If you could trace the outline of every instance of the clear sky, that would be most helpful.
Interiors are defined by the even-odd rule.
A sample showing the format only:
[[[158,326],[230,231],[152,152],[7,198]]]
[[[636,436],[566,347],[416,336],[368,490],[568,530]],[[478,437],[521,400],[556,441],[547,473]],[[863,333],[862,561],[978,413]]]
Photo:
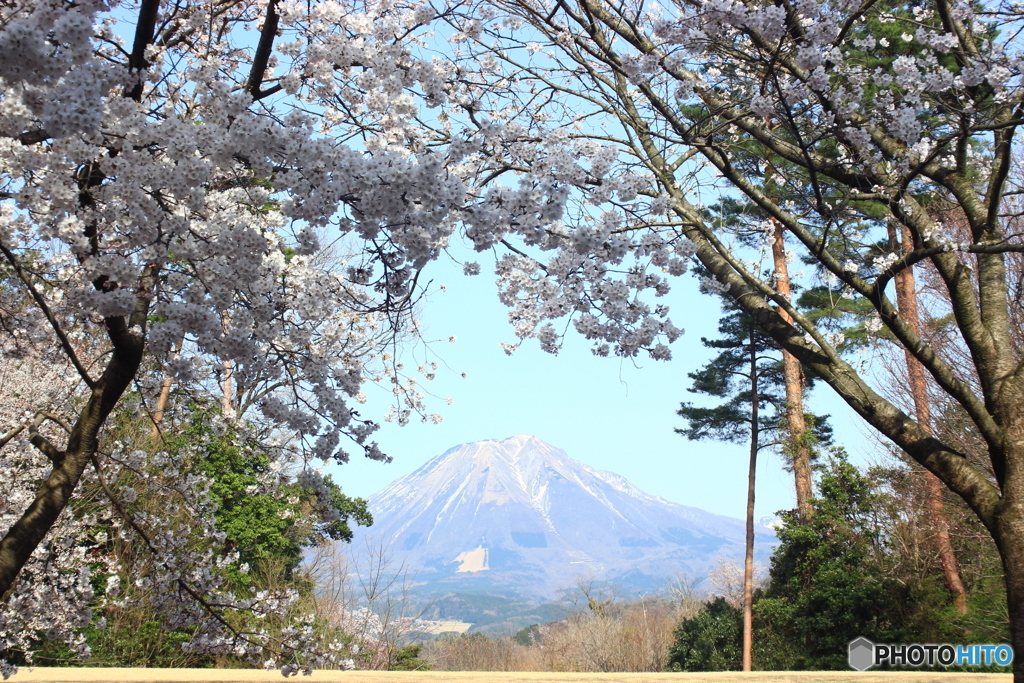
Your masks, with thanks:
[[[462,276],[461,267],[450,263],[434,264],[432,294],[424,304],[420,318],[427,338],[440,340],[407,355],[406,366],[414,368],[427,357],[443,361],[434,381],[424,385],[437,395],[430,407],[445,417],[441,424],[415,422],[403,427],[384,422],[376,439],[394,461],[390,465],[355,457],[348,465],[327,467],[348,495],[367,497],[445,450],[462,443],[529,433],[565,451],[570,457],[596,468],[620,474],[644,491],[678,503],[741,519],[745,511],[747,447],[710,441],[692,442],[672,431],[683,424],[675,412],[681,400],[701,400],[685,392],[690,383],[687,374],[704,364],[713,354],[699,343],[701,336],[717,337],[718,299],[698,293],[696,279],[688,275],[676,279],[668,299],[673,322],[687,331],[672,347],[673,361],[593,357],[585,340],[571,330],[559,356],[543,353],[534,340],[528,340],[511,356],[506,355],[498,343],[516,341],[503,306],[497,299],[493,268],[482,254],[480,276]],[[795,506],[791,475],[783,471],[778,455],[764,451],[759,458],[756,516],[761,517]],[[810,410],[832,414],[838,442],[846,446],[857,461],[865,461],[876,448],[865,436],[860,420],[823,387],[815,391]],[[364,416],[379,420],[388,409],[382,392],[371,392],[371,401],[360,409]],[[455,343],[445,341],[451,335],[458,337]]]

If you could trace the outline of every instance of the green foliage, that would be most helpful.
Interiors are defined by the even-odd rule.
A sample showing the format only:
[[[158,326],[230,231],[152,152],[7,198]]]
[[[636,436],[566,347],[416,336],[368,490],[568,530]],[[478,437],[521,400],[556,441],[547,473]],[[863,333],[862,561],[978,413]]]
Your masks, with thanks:
[[[542,640],[539,624],[532,624],[521,629],[514,635],[513,640],[516,643],[523,646],[528,646],[539,645]]]
[[[288,484],[271,493],[265,492],[260,479],[268,473],[270,458],[256,443],[246,443],[230,432],[215,433],[205,412],[195,408],[191,420],[181,432],[168,438],[168,446],[179,448],[197,439],[206,443],[204,456],[195,463],[195,468],[214,481],[210,491],[217,503],[216,526],[226,534],[226,549],[238,552],[239,560],[228,571],[233,583],[242,586],[252,585],[247,571],[259,567],[280,566],[285,578],[290,578],[302,560],[302,550],[331,540],[350,541],[353,535],[349,522],[369,527],[373,521],[364,499],[347,497],[328,475],[323,480],[330,494],[330,504],[340,512],[340,518],[328,524],[311,521],[324,505],[315,492],[296,483]]]
[[[311,614],[312,580],[299,570],[303,549],[331,541],[351,541],[353,524],[368,526],[373,523],[365,500],[346,496],[328,475],[323,481],[328,496],[294,482],[279,487],[265,484],[274,475],[268,453],[255,439],[225,428],[210,410],[194,403],[182,424],[168,425],[159,441],[150,436],[150,424],[141,424],[133,412],[126,409],[114,417],[107,437],[149,452],[152,467],[182,466],[181,477],[199,474],[210,481],[209,493],[216,507],[214,518],[217,529],[224,533],[223,547],[216,552],[238,553],[238,561],[220,568],[231,589],[243,597],[261,591],[297,590],[301,597],[295,609]],[[173,629],[162,623],[158,601],[145,581],[137,586],[132,577],[144,577],[151,558],[143,545],[122,543],[108,515],[98,514],[92,501],[100,492],[87,490],[72,508],[76,515],[96,514],[95,534],[107,537],[105,549],[121,558],[121,593],[114,603],[94,611],[93,623],[83,633],[94,653],[87,666],[148,667],[182,667],[247,666],[243,661],[232,658],[184,653],[181,646],[192,638],[194,629]],[[144,473],[123,473],[139,494],[133,509],[154,510],[168,505],[164,490],[146,485]],[[62,642],[40,642],[36,663],[54,666],[83,665]],[[98,601],[106,592],[106,573],[99,564],[92,584]],[[341,515],[332,522],[321,521],[321,512],[329,502]],[[230,612],[224,616],[240,627],[251,615]],[[401,653],[409,668],[418,668],[415,651]],[[279,626],[264,618],[259,625],[271,631]],[[196,454],[185,459],[172,456],[187,454],[186,447]]]
[[[419,645],[407,645],[396,649],[392,656],[393,658],[388,670],[397,671],[424,671],[429,670],[433,667],[431,663],[419,657],[423,648]]]
[[[104,609],[105,618],[93,620],[93,624],[85,629],[82,634],[88,642],[92,652],[91,658],[84,662],[63,642],[52,640],[38,642],[31,665],[53,667],[125,667],[148,668],[211,668],[223,663],[221,658],[186,652],[181,647],[195,635],[191,630],[170,628],[153,618],[152,609],[143,602]],[[16,654],[13,663],[22,666],[30,666],[29,662]]]
[[[140,609],[122,609],[114,622],[109,619],[105,628],[99,629],[92,627],[85,634],[93,650],[93,656],[88,663],[89,666],[106,666],[152,668],[208,668],[217,665],[217,659],[206,655],[196,655],[183,652],[182,645],[188,642],[194,634],[178,629],[167,629],[164,624],[152,619],[145,620],[147,615]]]
[[[819,492],[813,519],[803,525],[793,513],[783,513],[784,525],[778,534],[780,543],[772,559],[771,584],[755,608],[760,621],[783,639],[795,644],[796,655],[786,668],[799,669],[847,669],[846,645],[860,635],[877,642],[908,642],[908,607],[911,603],[906,586],[883,573],[880,563],[872,561],[884,539],[875,524],[872,509],[876,497],[871,483],[842,457],[832,457],[820,471]]]
[[[695,617],[683,620],[676,629],[675,642],[669,651],[667,670],[679,672],[718,671],[735,671],[741,668],[742,613],[720,596],[703,606]]]
[[[907,471],[874,469],[865,474],[848,462],[842,449],[835,449],[827,462],[819,467],[818,497],[814,500],[815,516],[804,524],[793,513],[783,513],[784,526],[778,532],[780,543],[772,559],[769,587],[754,601],[755,666],[760,669],[848,670],[846,645],[860,635],[876,642],[899,643],[959,643],[982,642],[970,631],[977,627],[985,633],[984,642],[999,642],[1006,639],[977,608],[989,600],[989,586],[975,586],[967,620],[957,612],[935,564],[908,570],[916,553],[907,521],[913,517],[906,492],[892,485]]]
[[[704,347],[720,350],[718,354],[698,371],[687,374],[694,382],[688,391],[724,400],[715,406],[697,406],[688,402],[682,403],[677,413],[687,421],[688,426],[674,430],[690,440],[711,439],[736,443],[746,442],[750,439],[752,414],[751,355],[756,359],[758,412],[757,431],[759,447],[783,447],[786,434],[785,414],[786,402],[782,360],[776,342],[758,327],[750,315],[737,308],[732,301],[724,299],[725,312],[719,323],[720,338],[711,340],[702,337]],[[827,444],[832,437],[827,417],[807,414],[807,425],[812,426],[808,437],[816,444]]]
[[[865,323],[874,313],[873,305],[867,300],[846,289],[839,289],[826,285],[819,285],[803,291],[798,298],[797,303],[808,319],[823,329],[840,330],[846,339],[838,347],[843,351],[849,351],[871,344],[876,337],[892,338],[886,327],[871,333],[866,329]]]
[[[774,353],[776,347],[774,341],[759,329],[749,315],[727,304],[729,308],[719,322],[720,339],[701,338],[705,347],[719,350],[718,354],[702,368],[687,375],[694,381],[688,391],[724,400],[714,407],[703,407],[684,402],[676,413],[688,421],[688,427],[674,430],[692,440],[710,439],[742,443],[751,436],[751,407],[753,396],[751,389],[751,353],[757,359],[758,397],[759,405],[770,408],[762,411],[757,424],[758,434],[773,431],[780,425],[779,408],[784,409],[785,399],[779,390],[782,386],[781,363]]]
[[[834,448],[826,461],[818,466],[817,498],[813,499],[815,517],[803,524],[794,512],[781,512],[784,524],[778,532],[779,544],[772,558],[769,586],[754,593],[753,664],[757,670],[847,670],[847,645],[859,635],[879,643],[1007,643],[1009,632],[998,555],[984,531],[959,526],[958,547],[963,579],[968,589],[968,615],[959,614],[947,589],[930,540],[927,511],[918,506],[920,474],[904,467],[876,468],[863,472],[848,462],[842,448]],[[679,624],[668,667],[681,672],[738,669],[741,643],[740,612],[720,598],[704,606],[698,615]],[[971,519],[969,511],[947,508],[954,520]],[[1004,671],[995,666],[968,670]]]

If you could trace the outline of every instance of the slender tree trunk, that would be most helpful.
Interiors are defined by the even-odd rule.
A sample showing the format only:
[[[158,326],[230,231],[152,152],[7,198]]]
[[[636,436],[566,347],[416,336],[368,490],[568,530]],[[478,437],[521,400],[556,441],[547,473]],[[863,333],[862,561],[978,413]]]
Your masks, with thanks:
[[[223,395],[222,402],[222,411],[224,415],[228,415],[232,410],[232,377],[233,363],[229,360],[224,360],[222,364],[223,369],[222,380],[222,391]],[[229,318],[227,313],[225,313],[222,322],[223,331],[226,335],[229,330]]]
[[[223,375],[222,388],[223,392],[222,407],[222,411],[226,416],[232,409],[233,404],[232,391],[232,370],[233,366],[231,361],[223,361]]]
[[[806,438],[807,429],[804,415],[803,400],[803,373],[799,362],[790,352],[782,349],[783,373],[786,397],[786,414],[789,437],[789,452],[791,457],[795,483],[798,516],[802,522],[807,522],[813,517],[813,508],[810,502],[812,495],[812,481],[810,461],[811,451]],[[772,248],[777,292],[788,300],[791,295],[791,289],[785,253],[785,232],[781,223],[774,221],[774,241]],[[793,324],[792,317],[784,310],[779,310],[780,316],[788,323]]]
[[[159,395],[152,415],[153,427],[151,432],[151,436],[155,437],[159,435],[159,426],[162,420],[168,400],[171,387],[173,383],[171,376],[169,375],[162,381]]]
[[[152,415],[153,425],[151,432],[151,437],[156,438],[159,434],[160,430],[159,426],[163,417],[169,397],[170,390],[173,384],[172,378],[169,374],[162,382],[160,392]],[[175,346],[172,352],[174,354],[179,353],[182,347],[182,343],[180,340]]]
[[[963,614],[967,612],[967,598],[949,532],[949,521],[942,502],[942,484],[934,474],[924,469],[926,488],[926,500],[935,531],[934,537],[945,584],[954,598],[955,607]],[[932,433],[932,422],[924,368],[909,350],[904,349],[905,361],[917,422],[927,433]],[[908,267],[896,274],[895,287],[900,314],[916,335],[920,335],[920,320],[915,280],[912,269]],[[889,225],[889,236],[895,250],[907,253],[914,248],[909,234],[905,229],[898,240],[895,226]]]
[[[758,420],[759,407],[757,362],[754,326],[750,330],[750,372],[751,394],[751,428],[746,517],[746,537],[744,571],[743,636],[742,657],[742,670],[748,672],[752,670],[752,613],[754,534],[754,519],[756,464],[759,447]]]

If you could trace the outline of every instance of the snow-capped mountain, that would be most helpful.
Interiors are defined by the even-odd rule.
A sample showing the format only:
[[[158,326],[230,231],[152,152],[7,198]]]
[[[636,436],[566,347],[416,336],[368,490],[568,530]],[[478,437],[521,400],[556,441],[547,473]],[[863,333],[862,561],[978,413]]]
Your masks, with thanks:
[[[371,497],[369,505],[374,517],[373,537],[390,539],[393,552],[417,573],[417,581],[437,590],[496,590],[546,597],[582,578],[615,581],[630,587],[656,588],[672,575],[683,574],[701,580],[720,557],[742,561],[744,531],[743,522],[648,495],[617,474],[596,470],[568,457],[565,452],[531,436],[517,436],[501,440],[488,440],[459,445],[434,458],[409,475],[401,477]],[[775,540],[770,529],[758,527],[756,554],[762,560],[769,555]]]

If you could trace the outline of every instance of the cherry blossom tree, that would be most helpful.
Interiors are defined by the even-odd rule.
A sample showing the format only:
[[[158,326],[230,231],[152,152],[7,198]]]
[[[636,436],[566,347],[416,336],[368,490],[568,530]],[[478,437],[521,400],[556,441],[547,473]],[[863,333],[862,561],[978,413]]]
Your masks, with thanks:
[[[608,3],[597,0],[463,2],[445,14],[460,50],[451,57],[461,75],[456,100],[479,142],[479,162],[493,178],[518,178],[518,190],[502,179],[490,183],[494,206],[531,191],[566,196],[565,210],[550,227],[518,223],[512,230],[480,229],[469,215],[467,232],[479,249],[504,248],[497,270],[518,327],[551,350],[558,342],[549,322],[571,313],[576,330],[595,341],[595,352],[630,356],[655,342],[663,311],[638,296],[646,288],[660,295],[685,266],[677,259],[694,255],[711,274],[706,284],[726,292],[785,349],[835,390],[858,414],[966,501],[992,535],[1002,553],[1015,648],[1024,652],[1024,361],[1009,329],[1022,304],[1007,275],[1005,253],[1024,251],[1018,226],[1019,188],[1009,181],[1022,106],[1019,5],[931,0],[921,3],[698,0]],[[991,476],[875,390],[871,373],[848,362],[842,326],[877,331],[883,325],[951,400],[962,406],[989,451]],[[925,262],[934,267],[950,300],[958,344],[971,360],[966,370],[956,367],[918,332],[889,287],[895,276]],[[813,270],[803,280],[827,288],[837,315],[811,317],[781,293],[773,277],[763,277],[766,255],[780,236]],[[737,196],[757,207],[765,237],[761,251],[745,248],[704,206]],[[911,248],[894,253],[888,245],[887,226],[908,234]],[[970,227],[968,240],[959,240],[944,218],[954,215]],[[867,316],[844,304],[855,298],[871,303]],[[1016,679],[1024,681],[1024,658],[1015,663]]]
[[[226,421],[244,411],[246,421],[265,425],[261,437],[278,473],[262,483],[270,490],[297,472],[300,485],[325,495],[317,512],[327,524],[338,515],[311,460],[344,462],[352,449],[374,459],[387,459],[370,438],[377,425],[355,410],[367,377],[392,385],[402,404],[399,419],[422,408],[420,394],[385,357],[408,323],[420,268],[444,247],[454,225],[452,210],[465,204],[465,185],[443,150],[415,154],[389,140],[419,108],[399,91],[417,85],[427,103],[445,99],[443,72],[409,52],[419,26],[434,15],[430,7],[265,1],[136,2],[17,0],[0,5],[0,224],[2,349],[6,364],[23,363],[23,378],[5,382],[0,518],[0,629],[5,649],[24,647],[38,632],[65,639],[86,655],[78,630],[89,622],[90,574],[103,542],[89,536],[92,518],[68,507],[85,480],[100,489],[124,536],[148,547],[155,569],[146,576],[170,625],[197,628],[190,649],[258,658],[270,644],[284,657],[283,672],[328,661],[315,650],[308,622],[286,627],[272,644],[268,632],[240,630],[221,613],[230,607],[259,615],[284,614],[294,595],[231,596],[217,570],[234,556],[219,554],[206,480],[184,466],[189,457],[201,457],[201,443],[177,455],[104,441],[115,410],[133,410],[145,417],[157,403],[156,429],[174,428],[165,411],[167,377],[188,397],[222,396]],[[174,502],[157,512],[134,508],[139,492],[125,481],[135,476],[161,487]],[[353,247],[345,264],[324,262],[321,235]],[[359,109],[358,129],[336,113]],[[112,598],[121,576],[108,566]],[[15,669],[0,656],[4,679]]]

